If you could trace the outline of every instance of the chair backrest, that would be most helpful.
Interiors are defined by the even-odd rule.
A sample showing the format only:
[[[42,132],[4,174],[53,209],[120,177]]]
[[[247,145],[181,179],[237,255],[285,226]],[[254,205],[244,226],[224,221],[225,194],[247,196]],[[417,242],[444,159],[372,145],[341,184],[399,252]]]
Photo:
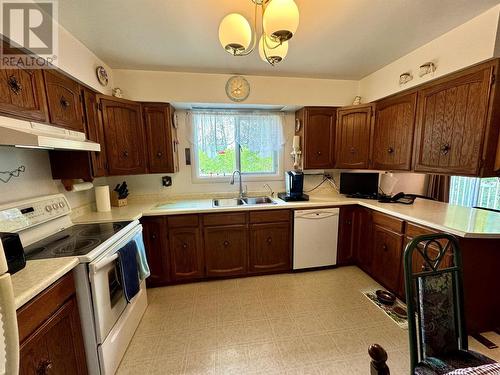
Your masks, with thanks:
[[[460,349],[467,350],[467,339],[463,304],[462,271],[460,248],[456,238],[447,234],[431,234],[417,237],[407,244],[404,254],[404,263],[406,299],[408,310],[408,322],[410,346],[410,359],[412,372],[418,362],[428,357],[438,357]]]

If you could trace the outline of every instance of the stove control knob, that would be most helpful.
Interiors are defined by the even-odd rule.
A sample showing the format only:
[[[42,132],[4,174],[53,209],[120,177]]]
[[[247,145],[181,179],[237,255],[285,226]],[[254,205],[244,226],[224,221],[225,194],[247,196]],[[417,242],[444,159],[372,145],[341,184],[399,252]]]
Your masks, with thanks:
[[[65,206],[64,202],[59,202],[59,207],[62,208]]]
[[[52,203],[52,208],[54,209],[58,209],[58,205],[54,203],[53,205]]]
[[[48,206],[45,206],[45,209],[47,212],[51,212],[52,211],[52,207],[50,205],[46,205]]]

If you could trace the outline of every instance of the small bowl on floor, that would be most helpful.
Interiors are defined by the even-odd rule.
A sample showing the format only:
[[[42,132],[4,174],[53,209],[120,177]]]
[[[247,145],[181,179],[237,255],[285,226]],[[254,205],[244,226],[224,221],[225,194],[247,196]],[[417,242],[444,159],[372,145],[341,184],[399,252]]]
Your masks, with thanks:
[[[377,290],[376,293],[377,299],[383,304],[388,305],[392,305],[394,304],[396,300],[396,296],[392,293],[388,291],[384,290]]]
[[[394,306],[394,307],[392,310],[394,314],[400,318],[405,319],[407,318],[407,312],[406,308],[405,308],[401,306],[397,305],[398,306]]]

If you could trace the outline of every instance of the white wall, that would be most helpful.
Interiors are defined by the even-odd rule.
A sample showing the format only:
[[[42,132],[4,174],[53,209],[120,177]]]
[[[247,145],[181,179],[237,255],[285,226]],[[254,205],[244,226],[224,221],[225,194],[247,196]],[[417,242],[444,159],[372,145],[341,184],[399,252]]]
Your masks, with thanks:
[[[420,84],[424,82],[474,64],[496,56],[500,56],[500,39],[497,44],[497,34],[499,23],[500,5],[491,9],[406,55],[362,79],[359,86],[360,94],[364,102],[369,102]],[[430,60],[437,65],[436,73],[427,75],[422,78],[418,77],[418,69],[420,65]],[[399,86],[399,75],[410,70],[414,78],[407,85]]]
[[[0,172],[9,171],[17,168],[22,165],[26,166],[26,171],[16,178],[12,178],[7,184],[0,181],[0,205],[7,203],[39,196],[61,193],[65,194],[71,206],[76,207],[92,202],[94,198],[93,190],[81,192],[66,192],[60,182],[52,180],[48,152],[43,150],[30,150],[11,147],[0,146]],[[2,173],[1,175],[4,179],[7,175]]]
[[[122,89],[125,97],[132,100],[153,101],[165,101],[173,103],[233,103],[227,97],[225,91],[225,84],[231,75],[221,74],[188,73],[132,70],[119,70],[114,70],[114,84]],[[342,80],[257,76],[245,76],[251,85],[251,92],[244,104],[263,105],[301,106],[310,105],[346,105],[352,102],[358,91],[358,81]]]

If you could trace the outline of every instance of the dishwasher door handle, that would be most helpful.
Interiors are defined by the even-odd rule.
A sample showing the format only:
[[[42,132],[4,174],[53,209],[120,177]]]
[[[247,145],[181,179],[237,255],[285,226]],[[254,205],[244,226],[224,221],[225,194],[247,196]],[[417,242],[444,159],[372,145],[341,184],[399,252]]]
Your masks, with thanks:
[[[306,213],[295,216],[295,219],[313,219],[311,220],[319,219],[323,219],[335,216],[337,216],[340,214],[333,212],[314,212],[310,213]]]

